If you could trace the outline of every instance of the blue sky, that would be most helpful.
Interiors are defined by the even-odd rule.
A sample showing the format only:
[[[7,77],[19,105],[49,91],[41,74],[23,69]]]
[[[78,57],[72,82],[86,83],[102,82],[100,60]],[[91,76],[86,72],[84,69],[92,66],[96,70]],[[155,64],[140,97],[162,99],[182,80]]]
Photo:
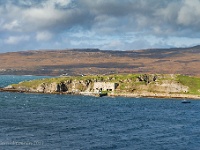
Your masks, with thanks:
[[[187,47],[200,44],[200,0],[0,0],[0,52],[28,50],[49,49],[92,48],[98,48],[104,50],[129,50],[151,48]]]

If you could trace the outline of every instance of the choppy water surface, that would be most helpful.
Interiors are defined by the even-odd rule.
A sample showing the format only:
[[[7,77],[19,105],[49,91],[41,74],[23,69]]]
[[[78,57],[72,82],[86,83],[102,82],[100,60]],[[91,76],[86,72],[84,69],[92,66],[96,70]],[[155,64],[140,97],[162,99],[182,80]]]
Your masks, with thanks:
[[[148,150],[175,149],[198,150],[200,146],[200,101],[195,100],[188,104],[182,104],[180,100],[170,99],[127,98],[118,97],[116,98],[105,97],[101,98],[82,96],[58,95],[29,94],[19,93],[14,93],[0,92],[0,149],[10,150],[13,149],[42,149],[85,150],[98,150],[105,149],[109,150],[113,149],[122,150]],[[33,76],[0,76],[0,86],[4,86],[8,84],[18,82],[22,80],[37,78]]]

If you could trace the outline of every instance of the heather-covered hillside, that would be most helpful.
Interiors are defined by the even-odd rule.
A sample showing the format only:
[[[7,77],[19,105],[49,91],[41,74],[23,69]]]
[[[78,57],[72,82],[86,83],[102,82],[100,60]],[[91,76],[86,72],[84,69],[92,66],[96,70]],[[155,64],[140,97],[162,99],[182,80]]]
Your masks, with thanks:
[[[126,51],[104,51],[96,49],[82,49],[60,50],[25,51],[19,52],[4,53],[0,54],[0,74],[28,75],[58,75],[65,74],[69,75],[94,74],[102,74],[125,73],[145,73],[178,74],[193,75],[200,76],[200,70],[199,68],[200,64],[200,46],[197,46],[189,48],[159,49],[154,49]]]

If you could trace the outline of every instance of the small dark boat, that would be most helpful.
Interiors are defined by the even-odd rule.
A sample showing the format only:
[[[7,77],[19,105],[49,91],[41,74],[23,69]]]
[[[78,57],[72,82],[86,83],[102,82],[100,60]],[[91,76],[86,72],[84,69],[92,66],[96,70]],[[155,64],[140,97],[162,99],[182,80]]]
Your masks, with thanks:
[[[183,100],[182,103],[191,103],[191,102],[187,100]]]

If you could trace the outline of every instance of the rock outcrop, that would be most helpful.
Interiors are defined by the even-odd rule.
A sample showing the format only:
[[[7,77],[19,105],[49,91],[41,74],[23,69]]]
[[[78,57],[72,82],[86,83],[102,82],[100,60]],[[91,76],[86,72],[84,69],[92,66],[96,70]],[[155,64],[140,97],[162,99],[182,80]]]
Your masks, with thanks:
[[[153,74],[143,74],[144,75],[140,75],[138,78],[139,81],[143,81],[147,84],[149,84],[149,83],[157,80],[158,76]]]
[[[87,92],[91,91],[91,87],[92,88],[90,83],[92,82],[88,80],[87,81],[83,81],[79,80],[81,81],[76,80],[72,81],[69,80],[69,81],[62,82],[58,83],[57,82],[49,83],[42,83],[35,89],[31,89],[30,91],[42,93],[78,93],[84,91],[89,91]]]

